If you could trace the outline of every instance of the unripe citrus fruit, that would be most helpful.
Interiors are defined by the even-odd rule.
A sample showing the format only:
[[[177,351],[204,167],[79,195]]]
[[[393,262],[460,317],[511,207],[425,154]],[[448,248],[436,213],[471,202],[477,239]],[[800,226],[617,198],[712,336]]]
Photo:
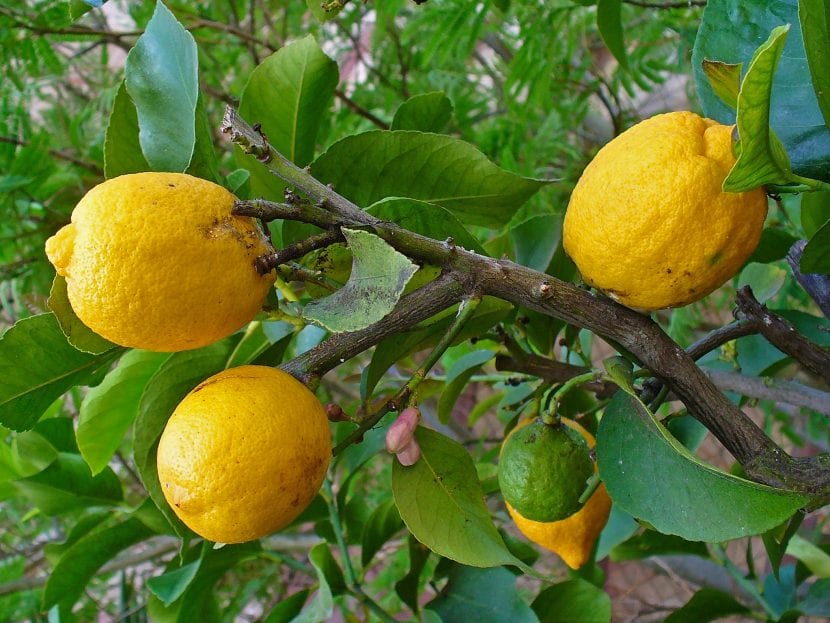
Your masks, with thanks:
[[[735,160],[732,151],[732,128],[687,111],[658,115],[637,124],[604,146],[584,171],[573,192],[564,221],[564,247],[579,269],[584,280],[626,306],[646,311],[681,306],[700,299],[736,274],[758,244],[767,210],[766,194],[761,188],[741,193],[726,193],[720,189]]]
[[[561,423],[549,425],[538,419],[532,423],[515,429],[504,441],[499,459],[498,472],[499,485],[505,500],[527,518],[537,521],[554,521],[570,516],[580,508],[579,499],[586,487],[586,482],[593,473],[593,464],[588,446],[579,433]]]
[[[95,332],[120,345],[158,351],[177,351],[201,347],[227,336],[249,322],[260,309],[275,276],[261,276],[254,267],[256,258],[271,251],[253,219],[231,215],[235,197],[221,186],[186,174],[153,172],[125,175],[108,180],[89,191],[74,209],[70,222],[46,242],[46,254],[60,275],[66,278],[69,301],[78,317]]]
[[[611,500],[607,493],[605,485],[601,483],[588,500],[576,513],[562,520],[550,522],[533,521],[524,517],[507,502],[506,507],[517,528],[530,540],[556,554],[571,568],[577,569],[587,562],[594,546],[609,518],[611,506]],[[576,422],[563,418],[562,422],[581,434],[591,449],[596,444],[592,435]]]
[[[318,492],[328,467],[331,451],[329,425],[323,406],[309,389],[286,372],[265,366],[243,366],[223,371],[207,379],[190,392],[175,409],[162,434],[157,453],[158,474],[164,496],[178,517],[192,530],[207,540],[225,543],[236,543],[256,539],[285,527],[305,509]]]

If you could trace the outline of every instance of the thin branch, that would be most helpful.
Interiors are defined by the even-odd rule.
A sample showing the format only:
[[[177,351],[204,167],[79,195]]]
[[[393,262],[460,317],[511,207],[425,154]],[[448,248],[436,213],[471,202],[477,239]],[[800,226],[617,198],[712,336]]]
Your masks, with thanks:
[[[826,383],[830,384],[830,353],[825,351],[802,335],[786,320],[780,316],[770,311],[755,299],[750,286],[745,286],[738,291],[736,299],[737,306],[736,317],[754,322],[758,326],[758,331],[773,345],[799,362],[803,367]]]
[[[84,161],[67,153],[53,149],[48,149],[48,153],[54,157],[71,163],[99,176],[103,176],[103,171],[98,165]],[[30,142],[14,137],[0,136],[0,143],[12,144],[20,146],[30,146]]]
[[[381,129],[386,130],[390,128],[389,124],[384,121],[372,113],[372,112],[358,104],[343,91],[341,89],[337,88],[334,93],[337,98],[345,104],[347,108],[348,108],[360,116],[370,121],[376,126]]]
[[[313,251],[327,247],[335,243],[344,241],[344,237],[342,231],[338,228],[334,228],[330,230],[310,237],[298,242],[287,246],[278,250],[274,253],[257,258],[256,265],[257,269],[261,274],[265,274],[282,264],[287,263],[300,258]]]
[[[502,355],[496,357],[495,366],[497,371],[517,372],[533,376],[554,384],[563,383],[572,378],[590,372],[589,368],[561,362],[534,354],[526,354],[521,360],[511,357]],[[591,382],[583,385],[601,398],[607,398],[614,394],[618,388],[614,383],[606,382]]]
[[[800,460],[790,457],[716,387],[688,354],[648,317],[571,284],[507,260],[497,260],[468,251],[451,243],[433,240],[371,216],[277,152],[232,109],[227,109],[221,130],[248,153],[254,155],[276,175],[322,205],[290,206],[301,220],[321,220],[317,225],[326,228],[333,224],[367,228],[402,253],[417,260],[443,268],[445,278],[453,281],[451,300],[465,293],[479,292],[491,295],[591,331],[602,337],[618,343],[662,379],[686,405],[690,412],[710,430],[743,466],[751,477],[770,485],[809,493],[817,503],[830,499],[830,454]],[[303,374],[313,365],[325,368],[320,362],[349,358],[397,330],[384,321],[363,331],[359,349],[355,349],[349,334],[335,335],[318,348],[313,360],[299,358],[284,366],[291,372]],[[400,304],[394,312],[398,326],[412,326]],[[253,202],[265,213],[273,206],[276,212],[285,212],[286,205]],[[338,339],[345,340],[349,348],[339,349]]]
[[[281,368],[303,381],[318,377],[345,361],[368,349],[389,336],[409,329],[458,302],[464,293],[462,285],[455,274],[445,274],[401,299],[393,311],[377,323],[359,331],[333,334],[321,344],[281,366]]]
[[[710,379],[723,391],[733,391],[747,397],[773,401],[810,409],[819,413],[830,416],[830,393],[819,390],[796,382],[769,378],[753,377],[734,372],[728,372],[712,370],[704,370]]]

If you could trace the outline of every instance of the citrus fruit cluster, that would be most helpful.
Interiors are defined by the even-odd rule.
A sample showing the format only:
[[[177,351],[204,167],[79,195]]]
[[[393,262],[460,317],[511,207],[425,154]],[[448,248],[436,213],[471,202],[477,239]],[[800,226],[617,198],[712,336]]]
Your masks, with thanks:
[[[603,147],[585,169],[572,193],[563,224],[563,244],[585,281],[626,306],[645,311],[682,306],[701,299],[736,274],[758,245],[767,210],[767,198],[763,188],[741,193],[722,192],[722,184],[735,162],[732,150],[732,128],[688,112],[675,112],[654,116],[625,131]]]
[[[504,441],[499,464],[499,479],[508,512],[521,533],[530,540],[558,555],[570,568],[577,569],[589,560],[595,544],[610,515],[611,500],[602,482],[582,506],[578,501],[584,491],[586,478],[598,467],[589,459],[589,470],[587,476],[582,466],[582,461],[573,459],[572,455],[580,456],[595,446],[595,438],[577,422],[562,417],[559,427],[548,426],[539,419],[520,422]],[[527,472],[525,480],[518,484],[518,490],[523,493],[517,500],[508,487],[512,486],[509,480],[503,480],[502,472],[512,470],[516,464],[533,465],[535,470]],[[552,500],[552,507],[559,509],[554,520],[536,520],[526,516],[526,512],[532,513]],[[539,435],[541,427],[570,431],[576,435],[564,437],[560,433]],[[553,477],[538,469],[546,465],[552,468]],[[556,456],[567,456],[561,465],[554,465]],[[535,442],[528,444],[526,440],[534,437],[545,439],[542,443]],[[518,502],[518,508],[511,503],[511,499]],[[515,474],[514,483],[520,480]],[[509,460],[505,466],[505,454]]]
[[[170,353],[202,347],[232,334],[255,317],[275,279],[274,274],[260,275],[254,260],[272,250],[253,219],[232,214],[235,197],[219,185],[184,174],[151,172],[114,177],[90,190],[73,210],[71,222],[46,242],[46,255],[66,282],[68,298],[76,315],[91,329],[118,345]],[[285,527],[307,507],[321,486],[331,455],[330,433],[325,409],[311,391],[287,373],[265,366],[243,366],[222,371],[199,384],[177,406],[160,437],[156,465],[163,494],[178,517],[193,531],[208,540],[231,543],[253,540]]]

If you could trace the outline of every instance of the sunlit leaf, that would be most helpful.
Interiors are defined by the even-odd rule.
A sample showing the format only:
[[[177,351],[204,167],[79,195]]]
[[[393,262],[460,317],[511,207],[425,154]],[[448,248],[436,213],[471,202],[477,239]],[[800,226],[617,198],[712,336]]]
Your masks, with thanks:
[[[20,320],[0,337],[0,375],[3,379],[0,389],[0,423],[14,430],[25,430],[33,426],[52,402],[72,387],[90,381],[97,371],[110,363],[121,353],[123,349],[113,349],[102,354],[95,355],[78,351],[69,344],[53,313],[47,313]]]
[[[417,270],[416,265],[377,236],[368,232],[343,228],[343,232],[353,256],[353,266],[349,280],[344,287],[328,297],[310,302],[303,310],[303,316],[334,332],[344,332],[362,329],[380,320],[394,308],[403,293],[407,283]]]
[[[415,537],[436,553],[466,565],[481,567],[491,567],[509,564],[523,566],[508,550],[493,523],[486,506],[472,459],[462,446],[437,432],[421,427],[415,433],[423,455],[414,466],[403,467],[396,461],[393,467],[392,487],[395,500],[404,522]]]
[[[137,111],[141,150],[152,170],[182,172],[186,170],[192,158],[196,141],[196,111],[198,96],[198,64],[196,44],[192,36],[161,1],[157,0],[155,11],[143,34],[139,38],[127,57],[125,73],[126,88]]]
[[[602,478],[614,503],[633,516],[646,521],[663,534],[675,534],[691,541],[719,542],[761,533],[782,523],[807,502],[807,497],[802,494],[779,490],[730,475],[702,462],[675,440],[637,398],[619,391],[612,400],[601,421],[597,436],[597,460]]]

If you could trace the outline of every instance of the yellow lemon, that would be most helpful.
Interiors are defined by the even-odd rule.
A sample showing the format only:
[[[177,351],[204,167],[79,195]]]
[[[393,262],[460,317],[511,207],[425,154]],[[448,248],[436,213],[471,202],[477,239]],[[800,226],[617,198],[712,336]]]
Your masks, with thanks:
[[[60,275],[66,278],[69,301],[78,317],[95,332],[120,345],[164,352],[194,349],[224,338],[250,321],[260,309],[275,276],[257,274],[255,258],[272,251],[252,218],[231,215],[234,196],[221,186],[186,174],[153,172],[125,175],[108,180],[89,191],[74,209],[70,222],[46,242],[46,254]]]
[[[571,569],[577,569],[587,562],[592,550],[610,515],[611,501],[604,484],[600,484],[584,505],[575,513],[564,519],[551,522],[541,522],[527,519],[506,502],[507,509],[516,526],[525,537],[559,556]],[[590,448],[594,448],[595,440],[590,433],[577,423],[566,418],[562,418],[563,423],[580,433]],[[529,420],[519,424],[517,428],[529,423]]]
[[[160,438],[157,456],[158,474],[164,496],[176,514],[188,527],[207,540],[225,543],[236,543],[256,539],[285,527],[303,511],[316,495],[323,481],[331,455],[330,430],[324,408],[312,392],[288,373],[266,366],[243,366],[223,371],[207,379],[190,392],[175,409]]]
[[[732,151],[732,128],[689,112],[675,112],[655,116],[630,128],[603,147],[585,169],[572,194],[563,225],[564,249],[577,265],[585,281],[626,306],[645,311],[682,306],[700,299],[736,274],[758,244],[767,210],[767,199],[763,188],[741,193],[722,192],[722,184],[735,161]]]

